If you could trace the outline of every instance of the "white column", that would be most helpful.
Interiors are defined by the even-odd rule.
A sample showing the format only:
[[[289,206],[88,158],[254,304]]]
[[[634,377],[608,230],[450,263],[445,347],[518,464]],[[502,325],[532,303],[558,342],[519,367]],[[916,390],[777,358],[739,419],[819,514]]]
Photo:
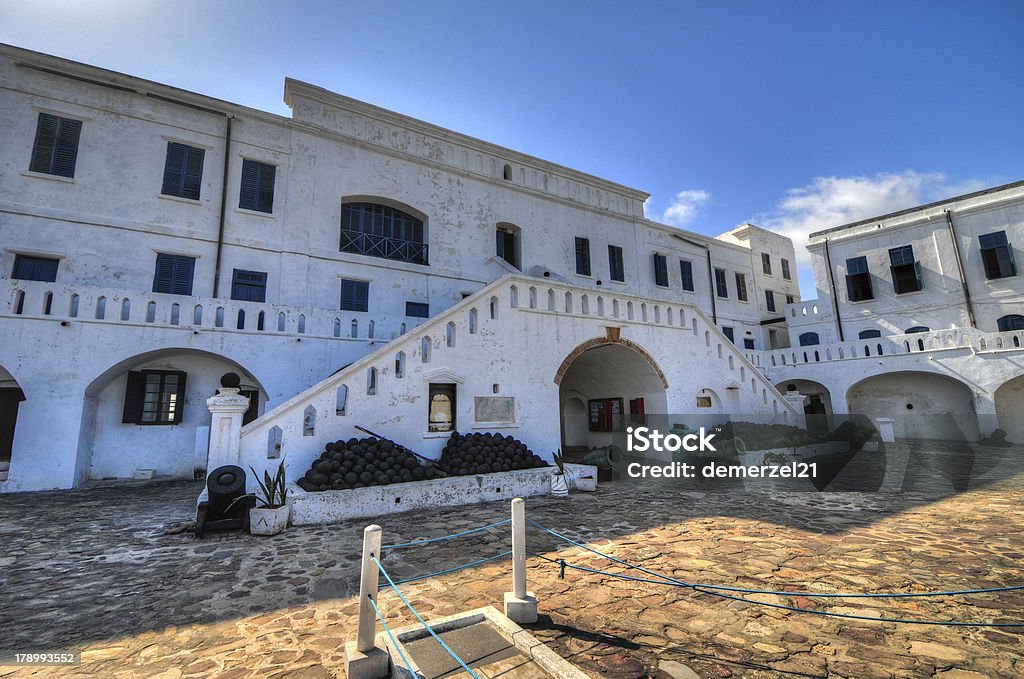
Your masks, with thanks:
[[[804,409],[804,404],[806,397],[798,391],[782,391],[783,399],[796,411],[795,420],[792,424],[802,429],[806,429],[806,417]]]
[[[223,465],[238,465],[240,461],[240,433],[243,415],[249,407],[249,398],[240,395],[238,388],[220,387],[217,395],[207,399],[207,405],[212,415],[210,429],[210,440],[207,464],[207,473]]]

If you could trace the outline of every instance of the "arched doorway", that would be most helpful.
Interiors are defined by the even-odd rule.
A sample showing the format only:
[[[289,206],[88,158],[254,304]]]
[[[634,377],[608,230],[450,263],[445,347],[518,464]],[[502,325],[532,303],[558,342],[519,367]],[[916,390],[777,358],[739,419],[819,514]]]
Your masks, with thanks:
[[[573,351],[563,363],[556,378],[559,388],[562,423],[563,447],[572,446],[601,447],[624,437],[626,427],[644,422],[649,426],[658,426],[664,423],[650,421],[655,416],[664,417],[667,412],[666,382],[662,372],[642,348],[626,341],[592,340]]]
[[[224,373],[233,372],[241,377],[241,394],[249,397],[252,405],[244,420],[255,419],[267,398],[266,391],[252,373],[233,360],[213,353],[188,349],[164,349],[136,355],[119,362],[94,379],[86,389],[76,468],[76,483],[88,479],[130,478],[137,469],[152,469],[156,476],[191,477],[205,471],[210,418],[205,400],[215,394]]]
[[[980,437],[972,390],[960,381],[940,374],[908,371],[888,373],[867,378],[853,385],[847,393],[847,402],[851,413],[865,415],[872,419],[881,417],[893,418],[895,437],[908,439],[977,441]]]
[[[4,367],[0,365],[0,483],[7,480],[12,458],[14,436],[20,402],[26,400],[18,381]]]
[[[1013,443],[1024,444],[1024,403],[1024,375],[1021,375],[1006,382],[996,390],[994,397],[998,426],[1007,432],[1007,439]]]
[[[808,431],[831,431],[832,417],[834,413],[831,395],[827,387],[816,381],[801,379],[793,379],[778,383],[774,386],[782,394],[795,391],[805,396],[804,409]]]

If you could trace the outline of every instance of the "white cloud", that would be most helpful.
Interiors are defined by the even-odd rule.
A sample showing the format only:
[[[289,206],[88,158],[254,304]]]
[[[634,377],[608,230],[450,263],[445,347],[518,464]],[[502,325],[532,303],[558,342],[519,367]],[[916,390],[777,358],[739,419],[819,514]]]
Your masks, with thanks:
[[[991,184],[976,179],[951,184],[943,173],[920,173],[910,169],[897,173],[878,174],[872,177],[817,177],[809,185],[789,190],[777,205],[774,213],[761,218],[762,226],[790,237],[794,242],[799,263],[804,266],[809,265],[809,256],[805,247],[810,233],[981,189]]]
[[[711,195],[708,191],[699,190],[684,190],[677,193],[662,215],[660,221],[678,227],[684,226],[695,217],[703,204],[710,200]]]

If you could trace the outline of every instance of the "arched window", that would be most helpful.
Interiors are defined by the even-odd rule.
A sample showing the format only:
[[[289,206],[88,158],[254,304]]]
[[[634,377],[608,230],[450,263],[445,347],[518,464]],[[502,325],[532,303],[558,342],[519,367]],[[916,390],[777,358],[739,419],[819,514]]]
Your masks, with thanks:
[[[881,332],[876,329],[870,329],[868,330],[864,330],[859,332],[858,337],[860,339],[881,338]]]
[[[997,321],[997,326],[999,331],[1007,331],[1020,330],[1024,329],[1024,315],[1016,314],[1010,314],[999,318]]]
[[[341,221],[340,251],[419,264],[428,264],[428,249],[424,224],[422,219],[390,206],[366,202],[348,202],[342,204]]]
[[[820,344],[819,334],[815,332],[807,332],[799,335],[798,340],[800,346],[811,346]]]
[[[915,326],[905,330],[904,333],[907,334],[929,332],[931,328],[924,326]]]

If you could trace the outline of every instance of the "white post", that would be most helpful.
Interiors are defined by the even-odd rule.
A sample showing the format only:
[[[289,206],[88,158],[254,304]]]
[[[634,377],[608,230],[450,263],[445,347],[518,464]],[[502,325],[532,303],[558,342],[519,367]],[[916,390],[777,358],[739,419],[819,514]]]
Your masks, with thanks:
[[[787,404],[794,409],[795,413],[793,425],[806,430],[806,417],[804,409],[805,396],[797,391],[783,391],[782,395]]]
[[[504,593],[504,606],[506,616],[516,623],[535,623],[538,617],[536,596],[527,590],[526,571],[525,504],[523,499],[517,498],[511,501],[512,539],[513,591]]]
[[[371,596],[375,602],[378,590],[379,570],[372,557],[380,559],[381,547],[381,526],[371,525],[364,528],[361,568],[357,641],[345,643],[346,667],[347,679],[382,679],[389,674],[389,653],[376,646],[376,613],[371,602]]]
[[[516,599],[522,599],[527,596],[525,537],[525,503],[523,499],[517,498],[511,501],[512,535],[513,594]]]
[[[374,640],[376,628],[376,614],[370,600],[377,595],[379,576],[379,570],[372,557],[379,558],[381,542],[381,527],[377,525],[371,525],[364,528],[359,600],[359,612],[357,642],[357,650],[364,653],[372,649],[375,644]]]
[[[217,468],[226,465],[240,465],[240,433],[243,415],[249,407],[249,399],[241,395],[237,387],[220,387],[216,395],[206,400],[211,416],[209,443],[205,464],[207,476]],[[208,490],[205,483],[196,504],[208,500]]]

